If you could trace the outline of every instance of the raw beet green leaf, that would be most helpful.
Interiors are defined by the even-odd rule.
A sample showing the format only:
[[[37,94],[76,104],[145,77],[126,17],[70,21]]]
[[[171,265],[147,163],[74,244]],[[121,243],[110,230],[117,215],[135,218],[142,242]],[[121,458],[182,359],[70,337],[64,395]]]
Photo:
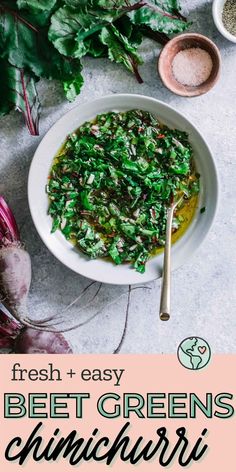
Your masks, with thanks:
[[[116,21],[114,24],[121,34],[124,36],[130,41],[133,46],[137,47],[141,44],[143,37],[140,27],[137,26],[133,24],[128,16],[124,16]]]
[[[43,11],[46,10],[52,10],[55,5],[57,1],[58,0],[39,0],[41,1],[35,0],[17,0],[17,5],[19,8],[20,9],[39,10]]]
[[[121,18],[117,20],[116,19],[115,25],[119,30],[120,32],[128,38],[130,38],[133,30],[134,26],[129,17],[127,16],[125,16]]]
[[[140,26],[137,25],[137,26],[139,30],[142,35],[147,37],[159,43],[164,46],[170,39],[168,35],[164,33],[157,31],[153,31],[150,27],[146,25]]]
[[[101,42],[97,33],[90,38],[88,45],[89,43],[89,49],[88,54],[93,57],[107,57],[107,49]]]
[[[26,2],[24,2],[25,6],[23,9],[20,9],[17,2],[13,0],[5,1],[0,1],[0,19],[1,27],[4,31],[5,26],[5,22],[8,20],[7,15],[14,19],[15,23],[15,27],[17,31],[20,24],[23,24],[33,31],[37,32],[39,27],[49,26],[48,25],[49,18],[52,11],[45,8],[40,10],[39,6],[39,2],[27,2],[29,6],[26,6]],[[33,3],[37,3],[38,7],[37,9],[33,7]]]
[[[68,101],[72,102],[80,92],[84,81],[83,77],[81,73],[80,73],[74,78],[72,78],[63,82],[63,85],[66,97],[68,100]]]
[[[155,0],[148,0],[145,6],[135,11],[130,12],[129,15],[133,23],[137,25],[143,25],[148,26],[151,30],[156,31],[167,34],[177,33],[183,31],[189,27],[189,23],[186,22],[184,18],[178,12],[174,13],[172,12],[176,10],[170,5],[173,5],[177,2],[163,2],[163,9],[165,4],[165,10],[160,9],[159,6],[162,2],[158,2]]]
[[[137,66],[142,62],[137,50],[144,35],[164,44],[170,39],[166,34],[184,31],[189,25],[181,14],[178,0],[41,0],[0,0],[0,58],[25,74],[32,78],[27,82],[32,94],[34,77],[61,80],[67,99],[71,101],[80,91],[83,82],[80,59],[85,55],[96,57],[108,57],[113,61],[123,64],[129,70],[134,73],[139,82],[142,82]],[[0,104],[1,114],[6,113],[12,108],[14,102],[9,102],[5,87],[9,89],[6,79],[10,75],[5,73],[5,82],[1,84],[1,98]]]
[[[88,39],[94,34],[100,31],[105,26],[111,25],[117,20],[125,15],[129,10],[140,8],[141,6],[140,2],[136,2],[135,5],[127,6],[126,2],[121,2],[125,4],[124,8],[118,8],[113,2],[113,9],[109,9],[100,8],[99,2],[82,2],[81,5],[79,1],[77,8],[73,8],[66,6],[59,9],[51,16],[51,25],[49,31],[49,38],[57,49],[61,54],[77,58],[81,58],[89,52],[90,46]],[[76,5],[74,1],[72,5]]]
[[[1,81],[0,105],[0,116],[3,116],[7,114],[14,108],[14,104],[13,102],[9,100],[9,82],[8,69],[8,65],[7,61],[0,60]]]
[[[126,7],[128,2],[127,2],[124,0],[97,0],[97,2],[96,2],[99,7],[107,9],[113,9],[121,7]],[[134,2],[137,3],[139,2]]]
[[[74,59],[70,57],[66,57],[60,54],[50,42],[43,35],[38,42],[39,56],[40,60],[38,63],[36,62],[32,65],[32,69],[36,75],[49,79],[55,79],[59,80],[64,81],[75,79],[80,75],[82,67],[79,59]]]
[[[1,39],[0,44],[0,56],[9,60],[9,62],[19,68],[24,68],[31,69],[34,73],[40,77],[45,66],[50,68],[50,64],[42,64],[42,54],[47,54],[46,48],[50,49],[53,47],[47,39],[47,33],[41,31],[35,23],[29,21],[29,17],[26,16],[24,12],[17,11],[0,4],[1,21],[0,24],[0,35]]]
[[[1,43],[0,54],[2,58],[8,59],[11,64],[19,68],[30,70],[38,77],[44,77],[48,79],[56,79],[64,81],[75,79],[79,76],[81,69],[80,61],[76,60],[72,60],[63,56],[56,50],[47,37],[47,30],[36,27],[28,21],[23,13],[19,12],[19,14],[12,10],[4,8],[2,12],[0,27]]]
[[[91,18],[86,17],[86,12],[81,8],[75,11],[67,7],[63,7],[56,11],[56,13],[52,16],[51,20],[51,24],[48,35],[53,44],[58,51],[63,55],[72,57],[76,58],[80,58],[84,56],[89,51],[89,46],[82,41],[77,42],[77,36],[81,33],[85,31],[90,29],[95,24]]]
[[[60,53],[70,57],[81,58],[89,52],[90,45],[87,39],[97,32],[101,30],[104,25],[112,23],[113,19],[117,17],[117,12],[113,10],[112,13],[102,10],[97,11],[89,10],[82,5],[75,10],[68,7],[61,8],[51,17],[51,25],[49,31],[49,38]]]
[[[175,17],[185,22],[187,22],[187,19],[181,13],[181,8],[179,0],[151,0],[154,4],[162,10],[166,12],[172,13]]]
[[[182,20],[177,17],[171,16],[168,14],[155,9],[152,4],[144,7],[139,10],[133,11],[129,14],[132,22],[136,25],[145,25],[150,27],[154,31],[158,31],[162,33],[170,34],[175,33],[179,33],[185,30],[189,27],[189,24]]]
[[[93,6],[94,2],[94,0],[64,0],[64,4],[71,8],[85,7],[89,6]]]
[[[137,54],[137,46],[136,42],[134,43],[129,39],[125,36],[120,33],[120,32],[115,26],[111,26],[110,29],[119,41],[123,45],[127,52],[128,52],[133,55],[138,64],[142,64],[143,60],[142,62],[141,56]]]
[[[13,108],[19,111],[24,115],[25,121],[31,134],[34,135],[38,135],[38,129],[40,106],[34,78],[32,77],[22,69],[19,69],[11,65],[5,61],[1,61],[0,65],[1,71],[1,79],[3,91],[1,91],[0,114],[4,114]]]
[[[42,27],[46,26],[49,27],[50,16],[56,7],[57,0],[39,0],[41,1],[33,0],[17,0],[17,5],[20,11],[19,14],[24,14],[25,18],[32,22],[36,26]]]
[[[100,37],[102,43],[108,47],[108,56],[110,60],[118,63],[122,63],[127,69],[135,74],[138,81],[141,83],[142,79],[139,74],[138,69],[138,64],[142,63],[142,58],[138,55],[136,47],[131,45],[127,38],[120,33],[113,25],[109,27],[104,27],[101,32]]]
[[[115,10],[122,7],[127,7],[127,3],[130,3],[125,0],[65,0],[64,3],[68,6],[72,8],[85,7],[89,9],[97,10],[101,9],[110,10]],[[134,3],[138,3],[136,0]]]
[[[173,13],[179,10],[180,10],[179,0],[153,0],[150,2],[154,4],[162,10],[164,11]]]
[[[4,4],[0,3],[0,56],[3,58],[7,58],[13,64],[19,67],[24,67],[25,63],[34,55],[30,48],[34,46],[34,35],[38,32],[37,28],[24,17],[21,13],[11,9],[11,2],[9,7]]]

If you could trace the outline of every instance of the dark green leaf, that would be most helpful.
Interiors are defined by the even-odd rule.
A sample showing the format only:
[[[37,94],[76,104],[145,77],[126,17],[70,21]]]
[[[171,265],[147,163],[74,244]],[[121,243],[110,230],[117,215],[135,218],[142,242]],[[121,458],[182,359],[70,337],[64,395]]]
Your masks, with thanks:
[[[16,17],[16,12],[10,10],[9,12],[4,6],[4,11],[2,11],[0,27],[0,35],[1,39],[0,46],[0,55],[4,58],[8,59],[11,64],[19,68],[30,70],[38,77],[44,77],[50,79],[56,79],[64,81],[70,80],[75,78],[80,74],[81,68],[80,60],[73,60],[66,58],[60,54],[48,40],[47,35],[47,30],[41,29],[30,23],[24,14],[18,12]]]
[[[87,54],[96,57],[103,57],[107,55],[111,60],[124,65],[129,70],[135,74],[138,81],[143,82],[138,71],[138,66],[142,61],[137,49],[142,40],[143,34],[165,43],[169,38],[164,34],[183,31],[188,25],[180,13],[178,0],[145,0],[141,1],[129,0],[12,0],[1,0],[0,5],[0,58],[25,74],[30,77],[28,85],[32,93],[34,77],[61,80],[68,100],[72,101],[80,91],[83,81],[81,74],[81,67],[80,58]],[[8,112],[13,106],[4,90],[7,85],[5,76],[2,86],[2,95],[0,104],[1,114]]]
[[[35,0],[17,0],[17,5],[20,11],[18,14],[21,15],[23,14],[26,19],[34,24],[34,26],[42,27],[46,26],[49,27],[50,16],[56,7],[57,0],[43,0],[39,1]],[[15,9],[15,5],[13,9]]]
[[[36,30],[37,30],[37,27],[48,26],[48,20],[51,13],[52,9],[44,8],[40,8],[41,3],[34,0],[30,0],[27,2],[22,0],[18,5],[18,2],[14,0],[10,0],[6,1],[2,1],[0,6],[1,14],[1,22],[4,18],[4,14],[7,13],[11,14],[14,18],[16,22],[16,25],[21,22]],[[49,2],[48,5],[49,8]]]
[[[90,37],[95,33],[101,30],[104,25],[110,24],[119,16],[119,12],[112,10],[111,12],[104,10],[88,10],[82,3],[81,7],[80,4],[75,10],[68,7],[64,7],[57,10],[51,19],[51,25],[49,31],[49,38],[61,54],[73,57],[80,58],[86,54],[89,50],[90,44],[84,40]]]
[[[173,8],[176,2],[157,2],[156,0],[150,0],[146,2],[147,4],[140,9],[130,12],[129,15],[133,23],[137,25],[145,25],[149,27],[154,31],[163,32],[161,33],[169,34],[181,32],[188,28],[189,24],[173,12]],[[158,6],[162,3],[163,10]]]
[[[99,35],[96,34],[92,36],[89,41],[89,49],[88,54],[96,58],[97,57],[107,57],[107,49],[101,42],[99,38]]]
[[[177,0],[153,0],[149,3],[152,3],[154,4],[162,10],[168,12],[173,13],[180,9],[179,1]]]
[[[128,16],[123,16],[123,17],[117,20],[114,24],[121,34],[125,36],[131,43],[132,45],[137,47],[141,44],[143,36],[141,31],[139,27],[133,24]]]
[[[17,6],[21,9],[37,10],[41,11],[48,10],[52,10],[55,5],[57,1],[58,0],[39,0],[41,1],[35,0],[17,0]]]
[[[101,31],[104,26],[111,25],[117,20],[125,15],[128,10],[134,7],[128,7],[126,2],[119,2],[119,6],[112,2],[106,8],[99,8],[102,6],[99,1],[83,3],[78,2],[77,8],[72,8],[68,6],[63,7],[57,10],[51,17],[51,25],[49,31],[49,38],[60,53],[69,56],[77,58],[81,58],[89,52],[90,46],[88,39],[97,32]],[[113,8],[109,8],[109,6],[113,3]],[[118,8],[121,4],[125,8]],[[73,2],[73,6],[75,7],[75,2]],[[67,1],[67,5],[71,4]],[[138,36],[136,33],[136,41]]]
[[[82,8],[75,11],[67,7],[63,7],[56,11],[56,13],[52,16],[51,20],[51,24],[48,35],[55,47],[61,54],[72,57],[77,58],[81,58],[88,52],[89,48],[83,41],[78,41],[77,38],[78,35],[83,32],[90,29],[93,25],[91,18],[86,17],[86,12]]]
[[[120,7],[123,7],[127,6],[127,2],[124,0],[97,0],[97,3],[99,7],[107,9],[116,9]],[[138,3],[137,1],[136,3]]]
[[[64,3],[68,6],[73,8],[84,7],[91,9],[97,10],[101,8],[103,9],[110,10],[108,9],[115,10],[121,6],[127,7],[127,2],[124,0],[64,0]]]
[[[94,4],[94,0],[64,0],[64,4],[70,7],[70,8],[87,7],[88,5],[91,6]]]

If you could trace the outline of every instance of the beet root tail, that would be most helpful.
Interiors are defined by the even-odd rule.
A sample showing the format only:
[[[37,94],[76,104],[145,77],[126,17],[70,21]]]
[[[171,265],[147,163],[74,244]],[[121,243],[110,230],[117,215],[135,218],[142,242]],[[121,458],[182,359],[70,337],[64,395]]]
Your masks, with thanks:
[[[6,349],[8,350],[12,350],[16,339],[20,333],[22,326],[21,324],[8,315],[0,308],[0,350]]]
[[[15,341],[13,350],[15,353],[30,354],[69,354],[73,352],[69,344],[62,333],[56,333],[43,331],[39,331],[31,328],[23,328],[20,334]]]

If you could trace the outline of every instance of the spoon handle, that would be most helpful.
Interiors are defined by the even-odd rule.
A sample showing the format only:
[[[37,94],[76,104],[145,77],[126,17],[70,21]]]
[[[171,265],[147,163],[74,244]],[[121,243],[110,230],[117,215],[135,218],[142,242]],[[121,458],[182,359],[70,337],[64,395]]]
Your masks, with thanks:
[[[165,243],[164,256],[163,269],[162,280],[161,295],[159,316],[162,321],[167,321],[170,317],[170,295],[171,273],[171,246],[172,224],[174,210],[174,206],[168,207],[167,214],[166,239]]]

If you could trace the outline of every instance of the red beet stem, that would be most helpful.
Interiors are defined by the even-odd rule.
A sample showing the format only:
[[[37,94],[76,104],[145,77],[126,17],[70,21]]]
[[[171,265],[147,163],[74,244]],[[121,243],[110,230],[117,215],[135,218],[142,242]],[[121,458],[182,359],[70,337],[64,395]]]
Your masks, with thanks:
[[[0,196],[0,247],[5,246],[12,242],[15,242],[20,241],[20,235],[18,227],[14,216],[10,208],[3,197],[4,196]]]

